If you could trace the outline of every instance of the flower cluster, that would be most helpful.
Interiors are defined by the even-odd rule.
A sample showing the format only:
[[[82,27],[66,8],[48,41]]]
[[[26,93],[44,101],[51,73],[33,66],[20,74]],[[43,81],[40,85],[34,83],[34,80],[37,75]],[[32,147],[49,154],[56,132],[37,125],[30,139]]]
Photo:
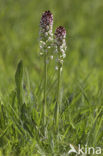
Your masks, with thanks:
[[[53,51],[56,58],[56,69],[58,70],[57,75],[58,84],[57,89],[57,93],[56,110],[55,120],[56,128],[56,132],[59,128],[59,115],[60,99],[60,81],[62,68],[64,59],[66,56],[65,51],[66,53],[66,39],[65,41],[66,35],[66,31],[64,27],[63,26],[59,26],[56,30],[54,35],[54,37],[52,32],[53,26],[53,16],[51,12],[49,11],[45,11],[42,16],[40,22],[40,48],[41,52],[40,54],[44,56],[44,94],[43,111],[43,120],[44,126],[45,128],[46,123],[47,109],[47,103],[46,105],[47,97],[47,65],[49,58],[53,59]],[[46,133],[46,129],[44,128],[44,136]],[[51,50],[51,51],[49,50],[50,48]],[[55,48],[55,53],[54,51]]]
[[[45,11],[42,16],[40,22],[40,47],[42,54],[41,52],[42,56],[45,51],[47,53],[49,48],[51,48],[52,43],[53,39],[53,35],[52,31],[53,25],[53,16],[51,12],[49,11]]]
[[[63,60],[66,56],[65,52],[66,50],[66,39],[65,41],[66,35],[66,31],[64,27],[60,26],[56,29],[55,34],[55,39],[54,43],[55,47],[55,51],[57,55],[56,61],[58,64],[56,67],[57,70],[58,68],[59,66],[62,70]]]

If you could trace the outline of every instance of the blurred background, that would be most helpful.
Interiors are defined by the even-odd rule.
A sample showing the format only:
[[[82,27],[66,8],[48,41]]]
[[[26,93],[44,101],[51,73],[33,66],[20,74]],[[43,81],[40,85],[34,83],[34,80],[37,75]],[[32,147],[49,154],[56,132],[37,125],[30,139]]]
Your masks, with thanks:
[[[49,9],[53,13],[54,17],[54,25],[53,32],[57,26],[62,25],[66,28],[67,34],[67,56],[64,63],[63,83],[64,83],[65,90],[71,90],[71,92],[77,88],[79,84],[85,84],[90,87],[88,89],[88,94],[92,92],[92,96],[95,96],[102,86],[103,74],[103,0],[0,0],[0,94],[7,94],[8,90],[12,90],[15,84],[14,77],[18,61],[21,59],[23,60],[25,68],[27,68],[30,76],[30,80],[34,86],[38,86],[40,78],[42,75],[42,59],[39,55],[40,50],[39,49],[39,24],[42,12]]]

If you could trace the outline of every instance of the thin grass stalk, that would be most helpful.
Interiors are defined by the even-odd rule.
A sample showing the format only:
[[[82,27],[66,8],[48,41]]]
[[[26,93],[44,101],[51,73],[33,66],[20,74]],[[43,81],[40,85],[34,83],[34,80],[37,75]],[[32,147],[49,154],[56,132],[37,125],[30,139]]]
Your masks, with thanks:
[[[56,116],[56,129],[60,128],[59,127],[59,116],[60,102],[60,90],[61,76],[61,71],[59,66],[58,71],[58,76],[57,80],[58,78],[57,91],[57,103]]]
[[[46,61],[47,57],[45,52],[44,59],[44,98],[43,111],[43,122],[45,127],[46,123],[46,114],[47,110],[46,99],[46,94],[47,80],[47,59]]]

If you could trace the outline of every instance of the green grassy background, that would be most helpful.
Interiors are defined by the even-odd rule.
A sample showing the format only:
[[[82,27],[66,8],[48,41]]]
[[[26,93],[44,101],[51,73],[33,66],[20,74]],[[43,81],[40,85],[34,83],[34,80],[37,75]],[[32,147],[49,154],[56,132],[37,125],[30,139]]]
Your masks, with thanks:
[[[80,143],[84,146],[85,144],[103,147],[103,109],[102,111],[103,103],[103,30],[103,0],[97,0],[50,0],[0,0],[0,150],[3,156],[16,155],[27,156],[38,155],[65,155],[69,149],[69,143],[73,144],[76,146]],[[56,72],[54,72],[51,61],[48,67],[49,72],[48,93],[48,135],[47,139],[43,138],[42,134],[42,128],[40,120],[40,113],[43,96],[42,83],[43,85],[43,61],[39,54],[40,53],[39,46],[39,24],[42,12],[50,9],[54,16],[54,25],[53,32],[57,26],[62,25],[66,28],[67,34],[67,56],[64,62],[62,81],[63,86],[62,91],[63,101],[61,105],[60,136],[61,139],[59,144],[60,148],[58,153],[57,148],[58,144],[55,139],[55,134],[53,131],[53,127],[52,123],[53,119],[53,113],[55,105],[56,83]],[[17,109],[18,104],[15,92],[16,85],[15,82],[15,74],[18,62],[22,59],[25,70],[24,75],[24,84],[27,89],[23,93],[24,100],[26,104]],[[19,116],[21,112],[22,116]]]

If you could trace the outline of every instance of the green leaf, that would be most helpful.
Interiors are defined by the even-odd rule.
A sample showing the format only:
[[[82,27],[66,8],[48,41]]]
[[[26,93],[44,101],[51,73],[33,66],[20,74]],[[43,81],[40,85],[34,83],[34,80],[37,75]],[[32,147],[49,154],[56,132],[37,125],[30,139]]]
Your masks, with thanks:
[[[15,76],[16,89],[17,95],[18,103],[20,106],[23,102],[23,95],[22,97],[23,89],[23,64],[22,59],[18,64]]]

